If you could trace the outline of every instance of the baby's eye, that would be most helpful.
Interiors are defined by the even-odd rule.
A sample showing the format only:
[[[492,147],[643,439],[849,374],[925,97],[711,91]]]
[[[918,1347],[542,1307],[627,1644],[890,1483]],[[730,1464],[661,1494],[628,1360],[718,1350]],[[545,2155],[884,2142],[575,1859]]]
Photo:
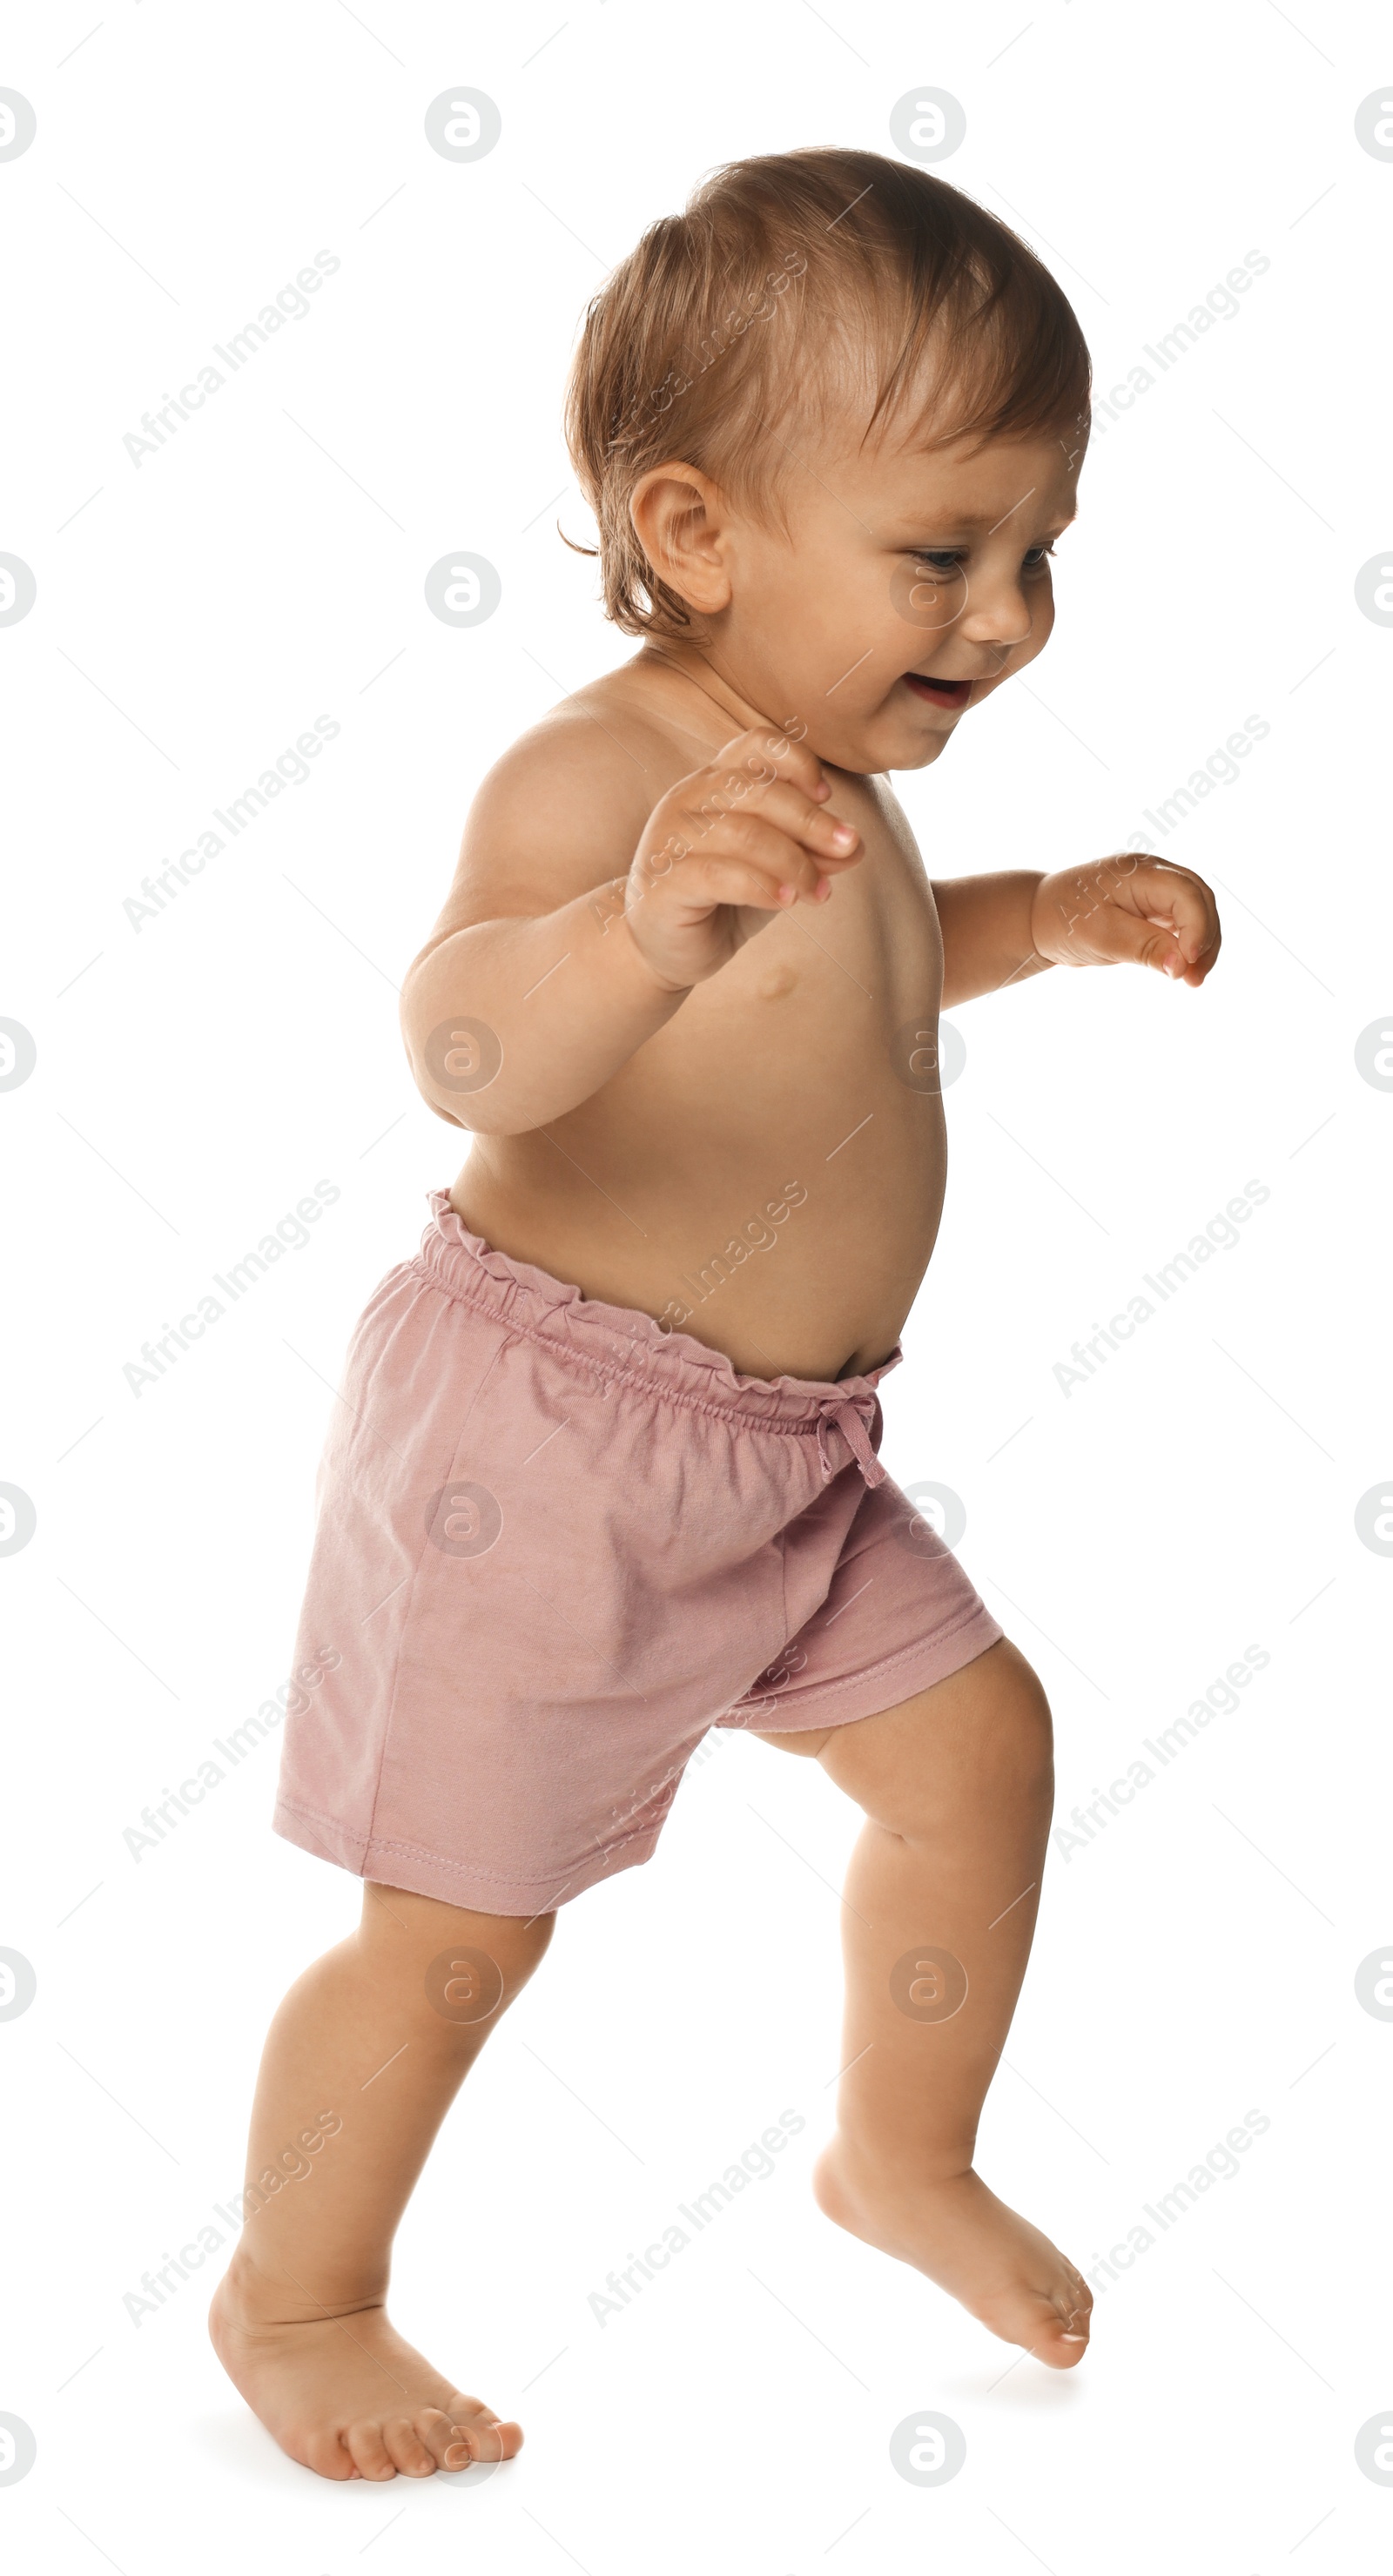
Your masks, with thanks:
[[[960,550],[919,550],[912,559],[938,573],[950,573],[960,568],[963,558]]]
[[[1024,559],[1024,568],[1031,571],[1037,571],[1042,569],[1046,560],[1055,556],[1055,547],[1052,543],[1029,549]]]

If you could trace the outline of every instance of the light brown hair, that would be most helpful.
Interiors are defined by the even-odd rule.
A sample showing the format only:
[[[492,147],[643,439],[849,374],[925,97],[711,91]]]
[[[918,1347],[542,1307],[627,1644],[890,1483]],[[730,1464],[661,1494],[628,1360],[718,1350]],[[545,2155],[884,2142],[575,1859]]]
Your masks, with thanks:
[[[588,306],[568,386],[564,426],[578,482],[597,519],[605,612],[624,632],[673,636],[691,624],[687,606],[651,570],[628,508],[639,477],[664,459],[681,457],[747,505],[776,508],[780,471],[807,428],[852,386],[865,395],[864,441],[916,404],[920,418],[933,414],[935,439],[1017,437],[1066,429],[1071,455],[1085,439],[1092,368],[1078,320],[1056,280],[1012,230],[940,177],[870,152],[821,148],[733,161],[708,177],[681,214],[654,223]]]

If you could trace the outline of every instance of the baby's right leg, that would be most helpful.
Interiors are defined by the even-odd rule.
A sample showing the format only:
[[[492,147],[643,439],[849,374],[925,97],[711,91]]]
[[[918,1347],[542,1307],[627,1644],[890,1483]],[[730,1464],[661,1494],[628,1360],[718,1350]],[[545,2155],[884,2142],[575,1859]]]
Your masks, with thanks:
[[[328,2478],[383,2478],[512,2457],[522,2432],[458,2389],[393,2331],[384,2308],[394,2231],[443,2117],[481,2045],[546,1949],[556,1917],[512,1918],[469,1912],[403,1891],[367,1884],[358,1932],[312,1966],[286,1996],[267,2037],[253,2113],[244,2232],[212,2304],[209,2327],[218,2356],[247,2401],[290,2456]],[[267,2172],[284,2177],[274,2193],[264,2189]]]

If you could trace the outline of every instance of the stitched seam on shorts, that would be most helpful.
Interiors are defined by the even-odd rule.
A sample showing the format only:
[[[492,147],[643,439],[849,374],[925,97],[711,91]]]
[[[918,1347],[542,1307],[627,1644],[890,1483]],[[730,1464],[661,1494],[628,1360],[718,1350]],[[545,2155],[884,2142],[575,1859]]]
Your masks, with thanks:
[[[312,1825],[325,1827],[338,1842],[361,1849],[365,1854],[372,1836],[346,1827],[342,1818],[333,1816],[283,1795],[277,1797],[273,1814],[296,1818]]]
[[[851,1689],[893,1672],[897,1666],[923,1656],[941,1644],[948,1643],[964,1629],[974,1623],[983,1612],[998,1625],[988,1607],[980,1599],[951,1625],[853,1673],[812,1685],[803,1692],[762,1694],[750,1704],[757,1708],[762,1700],[772,1698],[777,1706],[812,1706],[821,1697]],[[732,1706],[737,1709],[744,1703],[736,1702]]]
[[[490,1300],[472,1296],[440,1275],[422,1255],[408,1265],[427,1283],[455,1301],[485,1316],[514,1335],[532,1341],[578,1372],[643,1391],[658,1401],[739,1425],[749,1430],[783,1436],[816,1437],[821,1416],[800,1423],[746,1413],[737,1405],[722,1405],[662,1384],[646,1373],[626,1369],[579,1352],[526,1323],[509,1318],[507,1327]]]
[[[337,1840],[360,1846],[365,1859],[369,1852],[394,1853],[429,1861],[455,1874],[510,1886],[533,1883],[518,1879],[517,1875],[459,1861],[432,1848],[406,1839],[347,1833],[342,1819],[284,1797],[277,1801],[278,1812],[327,1828]],[[580,1869],[601,1854],[606,1856],[659,1831],[664,1817],[653,1824],[637,1827],[615,1841],[597,1846],[580,1860]]]
[[[400,1838],[370,1837],[368,1848],[375,1851],[400,1853],[407,1856],[427,1859],[452,1872],[511,1886],[519,1883],[516,1874],[464,1863],[424,1846]],[[655,1824],[637,1828],[617,1840],[598,1845],[582,1857],[567,1884],[594,1860],[623,1850],[631,1843],[659,1831],[664,1818]]]

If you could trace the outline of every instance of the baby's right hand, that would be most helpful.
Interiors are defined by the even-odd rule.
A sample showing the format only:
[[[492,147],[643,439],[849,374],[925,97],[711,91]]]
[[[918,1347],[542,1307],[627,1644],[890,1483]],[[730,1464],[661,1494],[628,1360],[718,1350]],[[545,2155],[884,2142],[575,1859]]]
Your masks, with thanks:
[[[707,764],[680,781],[656,805],[638,847],[624,889],[625,916],[631,936],[655,975],[674,990],[685,990],[713,975],[774,916],[802,898],[817,904],[831,896],[831,875],[858,862],[863,853],[859,833],[821,809],[831,790],[812,752],[766,727],[756,727],[733,739]]]

